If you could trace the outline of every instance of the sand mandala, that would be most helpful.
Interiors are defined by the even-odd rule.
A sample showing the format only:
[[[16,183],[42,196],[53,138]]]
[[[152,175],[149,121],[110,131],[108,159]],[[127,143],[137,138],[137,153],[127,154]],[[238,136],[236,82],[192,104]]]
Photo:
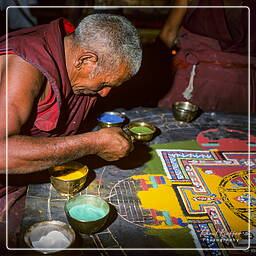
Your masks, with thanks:
[[[252,152],[249,159],[247,152],[220,152],[198,151],[174,150],[156,150],[162,162],[166,175],[153,174],[135,175],[120,181],[113,186],[110,193],[110,203],[116,206],[119,215],[129,223],[145,228],[166,230],[190,228],[195,244],[199,244],[203,248],[238,248],[248,246],[248,239],[252,245],[256,245],[255,231],[256,219],[256,195],[255,191],[256,185],[256,153]],[[250,164],[251,171],[246,170]]]

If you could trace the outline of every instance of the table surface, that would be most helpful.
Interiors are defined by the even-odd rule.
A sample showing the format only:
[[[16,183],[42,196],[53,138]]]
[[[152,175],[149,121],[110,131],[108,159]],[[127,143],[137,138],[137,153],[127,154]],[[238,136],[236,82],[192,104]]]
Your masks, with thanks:
[[[169,250],[171,247],[157,236],[150,235],[147,228],[144,224],[149,224],[152,220],[146,209],[141,210],[138,206],[140,204],[139,199],[130,196],[129,193],[136,189],[136,184],[129,183],[129,177],[136,175],[143,174],[146,164],[150,159],[150,147],[154,145],[183,141],[195,140],[197,135],[202,131],[215,128],[224,129],[231,129],[248,132],[248,116],[238,115],[234,114],[210,113],[203,113],[194,121],[190,123],[177,123],[169,109],[152,108],[137,108],[130,110],[116,109],[116,111],[123,112],[128,117],[130,121],[143,121],[153,123],[157,128],[157,134],[152,141],[143,144],[139,143],[135,143],[135,150],[125,159],[113,163],[104,161],[96,157],[91,156],[80,160],[89,166],[90,170],[88,185],[80,194],[89,194],[98,195],[108,200],[115,208],[117,213],[113,222],[101,232],[94,235],[80,237],[75,248],[86,249],[88,256],[88,251],[92,250],[96,254],[95,248],[100,249],[96,252],[100,255],[137,255],[132,249],[139,248],[144,249],[153,248],[158,251],[158,255],[167,255],[165,249]],[[31,225],[37,222],[48,220],[58,220],[67,222],[63,208],[67,198],[57,193],[50,183],[45,183],[41,184],[30,184],[27,191],[25,210],[22,226],[22,236],[25,230]],[[256,118],[251,116],[251,134],[256,135]],[[147,255],[156,254],[153,250],[147,251]],[[192,251],[190,255],[199,255],[198,251]],[[119,205],[123,199],[125,207]],[[119,189],[119,198],[115,195]],[[106,250],[106,248],[119,250]],[[178,252],[172,251],[172,255]],[[161,251],[156,248],[163,248]]]

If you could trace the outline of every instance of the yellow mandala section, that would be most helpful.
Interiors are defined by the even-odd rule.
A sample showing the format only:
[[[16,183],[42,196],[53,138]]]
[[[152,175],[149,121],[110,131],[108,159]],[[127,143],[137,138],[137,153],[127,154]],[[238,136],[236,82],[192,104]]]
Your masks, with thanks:
[[[220,219],[218,221],[220,224],[220,220],[225,229],[238,234],[249,229],[248,222],[236,214],[234,214],[234,209],[230,209],[219,193],[218,188],[223,178],[219,176],[205,174],[199,167],[197,169],[202,179],[205,183],[211,193],[207,192],[203,196],[208,200],[204,201],[195,201],[195,197],[200,199],[202,193],[198,193],[195,191],[192,183],[184,185],[180,184],[180,186],[175,182],[170,181],[165,175],[142,175],[132,176],[131,179],[143,181],[145,185],[143,190],[137,192],[137,196],[140,201],[140,207],[150,210],[155,222],[153,225],[144,224],[144,226],[156,229],[180,229],[186,227],[190,221],[200,220],[217,221],[212,219],[205,210],[210,207],[214,207],[218,210]],[[232,197],[236,197],[239,196],[239,192],[233,192]],[[162,184],[157,183],[153,180],[159,180],[161,176]],[[211,194],[215,194],[215,198],[211,199]],[[247,211],[243,213],[244,216],[248,214]],[[216,200],[220,201],[216,204]]]
[[[144,180],[147,186],[148,184],[148,189],[137,192],[137,196],[141,203],[140,207],[147,209],[151,209],[156,215],[154,216],[158,223],[154,225],[149,225],[145,224],[145,226],[157,229],[177,229],[184,228],[187,224],[187,220],[183,213],[183,211],[177,198],[176,192],[174,190],[172,186],[172,182],[168,180],[167,176],[159,175],[154,175],[154,177],[159,177],[164,178],[165,184],[158,184],[157,187],[150,187],[152,184],[152,175],[139,175],[130,177],[135,180]],[[195,217],[195,219],[203,219],[203,217]]]

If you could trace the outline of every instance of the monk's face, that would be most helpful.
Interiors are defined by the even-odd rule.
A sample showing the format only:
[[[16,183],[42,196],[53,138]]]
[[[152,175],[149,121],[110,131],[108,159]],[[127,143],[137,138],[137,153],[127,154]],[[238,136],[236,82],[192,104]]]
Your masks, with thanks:
[[[92,96],[99,95],[103,97],[107,96],[111,89],[120,86],[121,84],[129,79],[129,75],[127,71],[127,65],[123,64],[122,64],[117,67],[114,72],[99,72],[99,74],[93,75],[93,69],[89,72],[83,71],[85,72],[79,72],[76,77],[72,79],[71,83],[72,89],[73,90],[75,94],[87,95]]]

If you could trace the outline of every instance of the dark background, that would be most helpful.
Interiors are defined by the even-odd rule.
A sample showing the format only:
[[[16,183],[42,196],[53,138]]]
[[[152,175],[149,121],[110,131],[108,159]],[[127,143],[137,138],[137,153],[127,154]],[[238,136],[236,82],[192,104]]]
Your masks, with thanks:
[[[111,13],[123,15],[131,21],[139,31],[141,37],[143,52],[143,59],[141,68],[138,74],[118,88],[111,91],[109,95],[105,98],[100,98],[94,111],[101,112],[119,108],[129,109],[140,106],[147,107],[156,107],[159,100],[168,90],[171,83],[171,75],[170,64],[171,56],[170,51],[158,38],[159,33],[169,12],[169,8],[158,8],[155,6],[167,6],[172,4],[172,0],[125,0],[121,1],[115,0],[1,0],[0,6],[1,10],[0,32],[3,36],[6,32],[5,19],[6,21],[6,10],[7,6],[22,6],[30,4],[36,6],[104,6],[109,8],[61,8],[30,8],[30,15],[23,14],[25,9],[9,9],[8,13],[9,19],[9,26],[8,31],[12,31],[24,27],[22,20],[12,28],[12,17],[16,21],[21,17],[26,19],[26,26],[38,25],[48,23],[53,20],[60,17],[65,17],[75,25],[85,16],[92,13]],[[126,8],[121,6],[135,6],[138,8]],[[119,8],[113,8],[113,6],[119,6]],[[150,6],[147,8],[141,6],[143,6]],[[19,14],[14,12],[18,10]]]

